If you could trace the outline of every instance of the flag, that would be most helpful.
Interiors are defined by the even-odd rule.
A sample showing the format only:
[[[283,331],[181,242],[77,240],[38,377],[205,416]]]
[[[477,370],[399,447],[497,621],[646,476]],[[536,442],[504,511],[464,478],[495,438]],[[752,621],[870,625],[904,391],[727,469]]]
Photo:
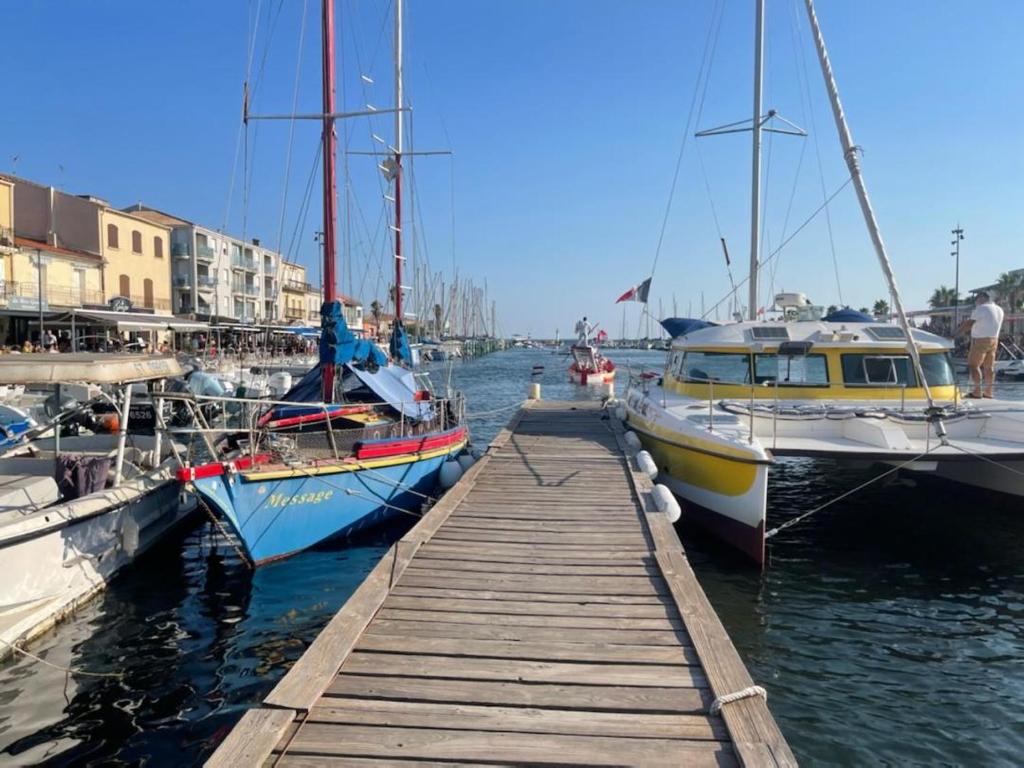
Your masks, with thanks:
[[[606,331],[602,329],[595,337],[595,342],[604,342],[609,337]]]
[[[625,301],[635,301],[647,303],[650,286],[652,278],[649,277],[637,285],[632,287],[618,298],[615,303],[619,303]]]

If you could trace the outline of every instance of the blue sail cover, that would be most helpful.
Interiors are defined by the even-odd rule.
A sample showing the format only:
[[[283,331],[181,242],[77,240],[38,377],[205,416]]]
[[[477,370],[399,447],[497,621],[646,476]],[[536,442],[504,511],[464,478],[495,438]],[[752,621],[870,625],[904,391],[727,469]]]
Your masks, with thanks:
[[[323,303],[321,311],[321,333],[319,349],[321,365],[337,366],[353,363],[371,368],[387,365],[387,357],[373,342],[356,338],[348,328],[343,316],[341,303],[337,301]]]
[[[396,318],[393,327],[390,342],[390,353],[393,360],[411,366],[413,363],[412,353],[407,334],[401,321]]]
[[[694,318],[665,318],[659,322],[672,339],[692,332],[717,325],[716,323]]]

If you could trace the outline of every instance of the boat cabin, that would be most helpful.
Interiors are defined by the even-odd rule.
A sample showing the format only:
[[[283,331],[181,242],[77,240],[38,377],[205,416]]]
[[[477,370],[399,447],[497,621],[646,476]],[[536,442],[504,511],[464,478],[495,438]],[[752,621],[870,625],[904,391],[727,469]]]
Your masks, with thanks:
[[[882,323],[836,323],[821,321],[745,322],[700,328],[673,340],[665,371],[664,386],[671,391],[694,398],[898,400],[926,399],[907,349],[907,339],[901,327]],[[924,376],[934,400],[954,400],[955,376],[949,353],[953,343],[942,337],[917,329],[911,331],[920,353]]]

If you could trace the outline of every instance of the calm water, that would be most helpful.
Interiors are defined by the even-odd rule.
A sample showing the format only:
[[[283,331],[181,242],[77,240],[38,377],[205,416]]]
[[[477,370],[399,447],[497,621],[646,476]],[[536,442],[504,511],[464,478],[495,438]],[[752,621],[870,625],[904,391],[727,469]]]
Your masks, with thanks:
[[[867,490],[775,538],[770,549],[771,565],[763,575],[697,533],[682,531],[689,555],[707,592],[755,678],[768,688],[771,708],[801,761],[813,765],[914,764],[1019,765],[1024,749],[1024,519],[1016,502],[938,483],[901,480]],[[200,762],[248,706],[259,702],[409,523],[403,520],[346,546],[311,552],[251,573],[203,522],[163,543],[121,576],[102,598],[32,648],[52,662],[98,672],[121,671],[123,678],[73,677],[24,659],[0,669],[0,764],[183,766]],[[455,382],[470,395],[470,412],[481,413],[511,404],[522,396],[534,363],[546,366],[541,381],[547,399],[581,396],[562,379],[566,359],[542,351],[512,351],[453,366]],[[769,513],[771,525],[814,506],[869,476],[823,463],[789,460],[774,471]],[[508,410],[472,419],[475,440],[484,445],[509,418]],[[659,368],[664,353],[626,352],[612,356],[617,362]]]

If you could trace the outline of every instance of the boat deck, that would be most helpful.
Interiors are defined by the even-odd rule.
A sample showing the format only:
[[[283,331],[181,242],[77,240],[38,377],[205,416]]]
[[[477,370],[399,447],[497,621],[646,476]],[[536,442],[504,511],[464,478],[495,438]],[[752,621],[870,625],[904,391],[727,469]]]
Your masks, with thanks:
[[[748,688],[753,682],[700,587],[668,519],[654,508],[650,481],[625,459],[621,426],[595,403],[537,403],[520,410],[476,465],[385,556],[260,707],[248,711],[208,762],[209,766],[390,764],[791,765],[796,761],[762,698],[756,695],[725,704],[718,715],[709,711],[716,698]]]

